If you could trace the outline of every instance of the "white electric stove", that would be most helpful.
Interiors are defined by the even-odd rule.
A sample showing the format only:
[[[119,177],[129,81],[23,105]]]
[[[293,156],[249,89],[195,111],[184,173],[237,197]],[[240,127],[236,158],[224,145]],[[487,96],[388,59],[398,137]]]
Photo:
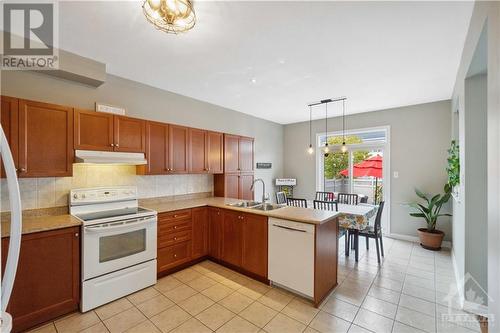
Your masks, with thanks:
[[[73,189],[70,194],[70,213],[82,221],[82,286],[81,311],[85,312],[101,305],[122,297],[156,283],[157,231],[157,213],[153,211],[138,206],[137,188],[133,186],[121,186],[117,187]]]

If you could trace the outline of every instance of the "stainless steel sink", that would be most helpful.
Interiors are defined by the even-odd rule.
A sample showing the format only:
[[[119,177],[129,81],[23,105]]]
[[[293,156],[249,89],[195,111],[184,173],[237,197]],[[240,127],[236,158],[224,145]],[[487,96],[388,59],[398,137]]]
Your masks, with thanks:
[[[262,204],[260,202],[252,201],[242,201],[238,202],[225,204],[232,207],[251,208],[255,207]]]
[[[264,204],[260,204],[256,206],[250,208],[264,211],[266,211],[278,209],[283,207],[283,206],[271,204],[270,203],[266,203]]]

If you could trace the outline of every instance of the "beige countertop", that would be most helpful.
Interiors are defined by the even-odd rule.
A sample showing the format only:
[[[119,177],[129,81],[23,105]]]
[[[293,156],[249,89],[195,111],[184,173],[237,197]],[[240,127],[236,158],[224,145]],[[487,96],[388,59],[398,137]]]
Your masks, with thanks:
[[[247,208],[229,206],[226,204],[243,201],[241,200],[217,197],[208,197],[203,198],[176,200],[162,198],[140,199],[140,206],[154,210],[160,213],[206,206],[227,209],[271,217],[312,224],[320,224],[337,217],[339,213],[287,206],[277,209],[269,211],[264,211]],[[67,213],[67,207],[62,210],[58,207],[46,211],[42,210],[34,210],[27,213],[23,211],[23,220],[22,233],[27,234],[44,231],[54,230],[81,225],[81,221]],[[10,236],[10,215],[1,213],[1,238]]]
[[[69,227],[80,226],[81,222],[76,218],[68,214],[64,214],[60,215],[55,215],[33,216],[24,216],[22,222],[22,234],[28,234],[37,232],[55,230]],[[1,238],[10,236],[10,216],[2,216],[1,221]]]
[[[278,209],[267,211],[263,211],[255,209],[229,206],[226,204],[237,202],[242,200],[224,198],[220,197],[210,197],[206,198],[181,200],[163,200],[160,198],[146,199],[140,200],[140,206],[157,211],[159,213],[167,212],[184,209],[207,206],[227,209],[271,217],[312,224],[320,224],[329,221],[341,214],[335,212],[316,210],[305,208],[285,206]]]

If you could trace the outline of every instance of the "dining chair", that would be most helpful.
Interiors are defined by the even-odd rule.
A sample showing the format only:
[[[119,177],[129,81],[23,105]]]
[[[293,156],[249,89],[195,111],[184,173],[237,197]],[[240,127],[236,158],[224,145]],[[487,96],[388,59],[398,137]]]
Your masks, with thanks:
[[[338,203],[335,201],[327,201],[315,200],[313,201],[314,209],[325,210],[334,211],[338,211]]]
[[[362,198],[361,196],[360,203],[368,203],[368,197],[367,196],[363,196]]]
[[[333,192],[325,192],[317,191],[315,196],[315,200],[320,201],[333,201],[335,200],[335,196]]]
[[[366,245],[367,251],[369,248],[369,238],[375,239],[376,245],[378,263],[380,263],[380,251],[383,258],[384,256],[383,243],[383,239],[381,227],[381,219],[384,206],[385,202],[381,201],[378,208],[376,217],[374,225],[370,226],[363,230],[359,231],[359,236],[365,237],[366,241]],[[380,240],[380,245],[379,244]]]
[[[306,199],[296,198],[287,198],[287,205],[290,206],[298,207],[307,208],[307,201]]]
[[[281,191],[276,193],[276,200],[277,204],[286,204],[287,202],[286,193]]]
[[[358,196],[357,194],[343,193],[338,193],[337,198],[337,202],[343,204],[358,205]]]
[[[333,211],[338,211],[338,203],[335,201],[325,201],[315,200],[313,201],[314,209]],[[347,229],[339,227],[339,231],[338,238],[339,239],[343,236],[344,236],[345,248],[346,256],[348,256],[349,247],[348,242],[348,234]]]

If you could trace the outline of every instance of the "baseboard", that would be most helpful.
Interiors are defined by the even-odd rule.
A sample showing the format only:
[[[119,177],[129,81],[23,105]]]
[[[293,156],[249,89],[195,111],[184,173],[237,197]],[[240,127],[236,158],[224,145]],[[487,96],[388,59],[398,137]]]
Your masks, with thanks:
[[[420,241],[418,237],[416,236],[412,236],[400,234],[390,233],[392,234],[386,235],[384,236],[395,239],[408,241],[418,243],[420,243]],[[452,247],[452,243],[449,241],[443,241],[442,243],[442,247],[451,249]]]

